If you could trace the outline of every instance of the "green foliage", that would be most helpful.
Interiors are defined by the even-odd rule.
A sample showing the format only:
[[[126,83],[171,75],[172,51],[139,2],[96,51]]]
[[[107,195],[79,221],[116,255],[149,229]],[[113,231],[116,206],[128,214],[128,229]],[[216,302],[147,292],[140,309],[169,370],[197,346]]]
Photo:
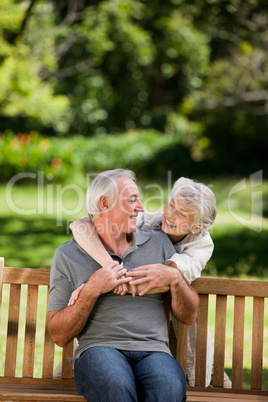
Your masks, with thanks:
[[[178,137],[173,134],[167,136],[153,130],[146,131],[131,131],[125,134],[109,135],[101,135],[88,139],[82,136],[76,136],[68,138],[45,138],[36,132],[12,134],[10,131],[0,136],[0,177],[2,182],[8,181],[13,176],[22,172],[36,172],[41,171],[45,176],[52,177],[58,181],[65,181],[69,179],[71,175],[75,175],[79,174],[84,175],[88,172],[97,172],[109,169],[122,167],[134,170],[137,174],[141,174],[144,177],[150,177],[152,173],[147,167],[152,163],[162,165],[158,155],[175,147],[178,143]]]
[[[193,160],[202,172],[246,174],[250,171],[264,167],[268,148],[267,131],[268,66],[267,43],[268,14],[266,1],[220,0],[190,2],[186,0],[154,0],[149,2],[126,0],[75,1],[27,0],[20,2],[16,0],[0,0],[1,11],[0,32],[0,123],[1,131],[28,132],[36,130],[47,136],[76,133],[90,137],[133,130],[152,129],[178,135],[187,170]],[[182,122],[191,128],[182,133],[176,129]],[[230,155],[232,163],[225,163]],[[228,154],[230,147],[234,152]]]
[[[72,145],[66,141],[64,142],[57,138],[50,139],[41,137],[37,132],[23,133],[19,133],[15,135],[10,132],[0,135],[0,171],[1,181],[6,181],[15,175],[24,172],[36,172],[41,171],[46,175],[52,175],[57,180],[63,180],[71,174],[73,168]]]
[[[51,48],[50,44],[51,40],[46,32],[51,32],[53,15],[47,6],[43,9],[45,24],[40,24],[38,20],[38,7],[36,16],[30,20],[29,26],[25,33],[23,31],[23,22],[27,7],[27,2],[6,1],[2,0],[0,4],[1,8],[0,33],[0,116],[7,118],[22,117],[27,120],[29,125],[43,127],[50,126],[59,131],[63,128],[63,124],[69,105],[68,98],[63,94],[55,94],[54,82],[47,80],[43,80],[40,73],[42,68],[48,68],[52,70],[56,68],[56,61],[55,56],[50,52]]]

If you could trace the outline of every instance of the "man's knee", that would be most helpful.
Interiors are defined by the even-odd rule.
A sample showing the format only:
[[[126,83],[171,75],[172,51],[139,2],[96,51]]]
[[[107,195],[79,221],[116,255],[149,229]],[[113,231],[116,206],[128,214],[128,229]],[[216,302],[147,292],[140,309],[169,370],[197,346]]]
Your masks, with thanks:
[[[184,375],[179,376],[175,375],[170,375],[169,377],[165,379],[165,386],[167,395],[169,395],[170,399],[169,398],[170,401],[175,400],[173,396],[177,396],[179,400],[183,401],[185,399],[186,395],[186,379]]]

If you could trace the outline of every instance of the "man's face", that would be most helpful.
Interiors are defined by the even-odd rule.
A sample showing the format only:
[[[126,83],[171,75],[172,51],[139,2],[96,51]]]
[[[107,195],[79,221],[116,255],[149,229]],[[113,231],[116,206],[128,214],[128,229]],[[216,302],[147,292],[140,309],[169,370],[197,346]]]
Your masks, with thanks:
[[[117,179],[117,196],[112,208],[109,213],[109,216],[111,220],[114,234],[119,235],[135,232],[137,229],[136,225],[136,221],[138,213],[144,211],[143,205],[139,199],[140,193],[137,186],[133,180],[126,176],[122,176]]]

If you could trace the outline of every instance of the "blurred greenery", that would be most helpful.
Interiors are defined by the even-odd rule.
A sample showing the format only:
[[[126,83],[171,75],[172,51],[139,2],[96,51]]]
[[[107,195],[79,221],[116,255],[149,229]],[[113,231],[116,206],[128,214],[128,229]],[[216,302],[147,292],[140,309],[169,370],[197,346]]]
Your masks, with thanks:
[[[191,175],[201,173],[218,175],[229,174],[247,175],[261,169],[268,175],[265,169],[268,146],[267,124],[268,68],[267,38],[268,16],[266,0],[222,0],[204,1],[170,0],[164,1],[121,0],[115,1],[105,0],[93,1],[63,0],[56,2],[52,0],[0,0],[1,13],[0,28],[0,132],[10,130],[16,134],[37,131],[45,138],[63,136],[71,137],[78,136],[95,137],[96,142],[101,141],[100,136],[109,133],[118,142],[118,133],[126,133],[124,152],[129,155],[133,146],[127,132],[134,130],[140,133],[140,142],[147,130],[157,130],[162,136],[162,154],[153,150],[155,158],[179,176],[178,158]],[[152,162],[152,154],[141,147],[142,160],[148,164],[148,169],[155,178],[164,169]],[[107,150],[112,144],[109,139],[98,151],[97,170],[102,170]],[[94,158],[95,150],[89,147],[89,159]],[[26,163],[24,158],[17,160],[20,166]],[[176,141],[170,140],[170,136],[176,137]],[[59,144],[55,156],[61,150]],[[150,143],[153,148],[154,141],[152,137]],[[68,155],[66,165],[72,158]]]

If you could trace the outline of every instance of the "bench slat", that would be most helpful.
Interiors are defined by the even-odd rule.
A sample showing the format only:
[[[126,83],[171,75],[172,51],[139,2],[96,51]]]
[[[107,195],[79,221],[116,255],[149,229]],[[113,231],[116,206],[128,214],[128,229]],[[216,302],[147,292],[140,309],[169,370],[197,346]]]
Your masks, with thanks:
[[[45,378],[53,378],[54,358],[55,345],[51,338],[51,337],[49,333],[47,319],[47,313],[46,315],[45,332],[44,343],[43,364],[42,377]],[[48,288],[47,291],[47,301],[48,303],[49,290]],[[46,309],[46,314],[47,312],[47,307]]]
[[[197,329],[196,353],[196,357],[195,380],[195,385],[201,386],[205,386],[206,366],[207,337],[208,313],[208,295],[200,295],[198,314]]]
[[[234,310],[234,315],[233,338],[233,346],[232,369],[232,377],[233,387],[236,389],[242,389],[243,381],[243,361],[244,339],[244,329],[245,307],[245,297],[235,297]]]
[[[253,304],[253,322],[252,329],[253,327],[252,334],[252,356],[251,379],[251,389],[262,389],[262,377],[263,343],[263,339],[264,317],[264,299],[260,297],[255,297]]]
[[[177,338],[176,357],[177,361],[178,361],[182,368],[185,374],[186,374],[187,359],[187,350],[188,330],[188,326],[183,324],[179,321],[177,324]]]
[[[72,377],[72,366],[68,359],[69,358],[73,356],[73,345],[74,341],[72,339],[63,349],[62,368],[62,378],[67,379],[71,379]]]
[[[24,349],[23,366],[23,377],[33,377],[34,365],[35,344],[36,330],[37,309],[38,295],[38,285],[28,285],[27,306],[26,316],[25,337]]]
[[[224,369],[225,347],[226,325],[227,296],[218,295],[216,299],[216,310],[215,333],[215,338],[214,357],[213,380],[213,386],[223,387],[224,379]]]
[[[8,322],[7,334],[6,351],[6,356],[9,357],[5,359],[5,376],[15,376],[16,364],[17,351],[18,337],[19,315],[20,311],[20,305],[21,285],[11,285],[10,288],[9,309]]]

